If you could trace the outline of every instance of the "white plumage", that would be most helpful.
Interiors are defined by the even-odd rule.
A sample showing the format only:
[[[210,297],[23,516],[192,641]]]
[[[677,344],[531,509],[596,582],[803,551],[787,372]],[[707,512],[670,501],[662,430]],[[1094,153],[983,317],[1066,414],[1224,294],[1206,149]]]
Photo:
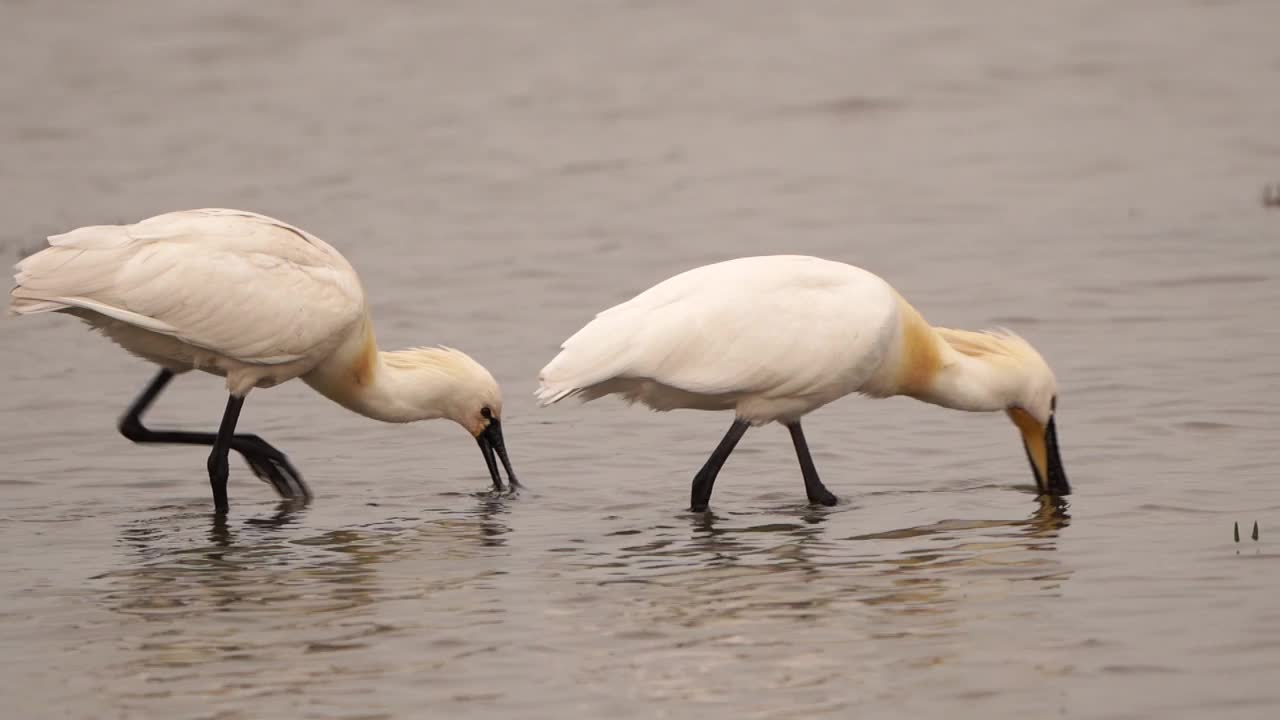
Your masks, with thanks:
[[[134,441],[214,444],[214,455],[232,448],[244,455],[255,472],[288,496],[306,495],[306,488],[282,454],[260,441],[231,435],[244,396],[255,387],[265,388],[299,377],[323,394],[355,412],[393,423],[445,417],[457,421],[478,438],[497,487],[501,487],[492,458],[495,450],[502,454],[500,430],[501,395],[490,373],[464,353],[447,348],[421,348],[391,353],[378,352],[365,294],[355,270],[337,250],[308,232],[264,215],[231,209],[203,209],[166,213],[129,225],[88,226],[49,238],[49,247],[18,263],[9,311],[20,316],[56,311],[77,316],[132,353],[165,368],[121,422],[121,430]],[[222,438],[210,434],[153,432],[141,426],[140,415],[173,375],[195,369],[226,377],[230,397]],[[224,474],[211,457],[210,468],[216,502],[219,497],[218,475]],[[225,510],[225,477],[218,505]]]
[[[813,257],[784,255],[741,258],[695,268],[665,280],[625,302],[605,310],[561,345],[561,352],[542,369],[536,397],[545,406],[576,395],[587,401],[613,394],[662,412],[679,408],[735,411],[735,424],[694,482],[693,509],[704,508],[720,465],[748,426],[776,421],[788,426],[796,443],[811,501],[829,504],[836,500],[817,480],[800,427],[801,417],[851,392],[876,397],[907,395],[942,406],[975,411],[1005,410],[1020,424],[1025,415],[1024,441],[1041,488],[1062,495],[1069,490],[1057,456],[1052,417],[1057,385],[1047,365],[1031,346],[1010,332],[983,333],[933,328],[883,279],[861,268]]]
[[[563,343],[563,351],[541,371],[538,397],[545,405],[579,392],[588,400],[615,392],[661,411],[680,408],[737,409],[739,416],[756,424],[793,419],[874,381],[896,331],[897,306],[894,290],[881,279],[859,268],[810,257],[780,256],[739,259],[696,268],[668,279],[621,304],[606,310]]]
[[[10,309],[18,315],[60,310],[81,317],[133,353],[175,371],[197,368],[228,377],[228,391],[240,395],[255,387],[269,387],[302,374],[330,355],[366,313],[364,294],[355,271],[334,248],[298,228],[261,215],[234,210],[210,209],[167,213],[127,226],[88,226],[48,238],[50,247],[18,263]]]

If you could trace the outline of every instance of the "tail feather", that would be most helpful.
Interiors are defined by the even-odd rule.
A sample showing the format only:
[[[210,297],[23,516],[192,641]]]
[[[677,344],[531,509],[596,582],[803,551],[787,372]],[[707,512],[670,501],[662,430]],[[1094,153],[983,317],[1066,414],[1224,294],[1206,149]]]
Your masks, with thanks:
[[[566,398],[582,394],[584,401],[595,398],[589,389],[626,374],[629,366],[630,350],[633,344],[630,330],[635,324],[625,308],[616,306],[600,314],[562,344],[560,353],[543,368],[539,375],[540,388],[534,393],[541,406],[551,405]]]
[[[119,253],[92,251],[108,251],[123,247],[133,241],[126,227],[109,225],[83,227],[58,235],[49,236],[47,247],[24,258],[16,264],[9,311],[12,316],[60,311],[75,306],[101,311],[90,298],[109,288],[120,260]]]
[[[566,342],[561,351],[552,361],[545,366],[539,374],[539,386],[535,393],[539,406],[545,407],[578,393],[590,383],[579,369],[580,364]]]
[[[127,227],[122,225],[97,225],[81,227],[61,234],[49,236],[47,239],[51,247],[67,247],[85,250],[97,250],[112,249],[124,246],[134,241]]]
[[[580,392],[580,388],[567,387],[561,386],[549,386],[544,383],[539,385],[539,389],[534,393],[540,407],[545,407],[556,403],[564,399]]]
[[[11,302],[7,313],[13,316],[52,312],[69,308],[67,304],[55,301],[21,297],[11,293]]]

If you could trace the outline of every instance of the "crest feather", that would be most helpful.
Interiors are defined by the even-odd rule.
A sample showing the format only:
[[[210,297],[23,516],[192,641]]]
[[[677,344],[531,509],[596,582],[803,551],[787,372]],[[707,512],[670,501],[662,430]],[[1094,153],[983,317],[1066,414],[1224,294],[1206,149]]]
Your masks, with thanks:
[[[953,349],[962,354],[971,357],[997,361],[1002,359],[1022,363],[1045,364],[1043,359],[1030,343],[1013,331],[1002,327],[978,331],[960,330],[940,327],[935,329],[938,333]]]
[[[458,375],[473,372],[479,366],[472,358],[462,351],[445,346],[435,347],[415,347],[397,351],[384,353],[384,362],[389,366],[401,369],[413,369],[432,370],[451,375]]]

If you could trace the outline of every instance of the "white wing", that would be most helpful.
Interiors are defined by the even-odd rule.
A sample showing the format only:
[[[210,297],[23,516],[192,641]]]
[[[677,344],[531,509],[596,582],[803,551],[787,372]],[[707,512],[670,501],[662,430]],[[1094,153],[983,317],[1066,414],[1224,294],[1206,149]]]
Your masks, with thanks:
[[[739,259],[697,268],[664,281],[627,302],[604,311],[562,345],[562,352],[541,371],[538,398],[546,405],[614,378],[647,378],[690,392],[712,395],[732,394],[803,395],[831,386],[857,387],[879,366],[887,334],[896,329],[896,295],[886,282],[868,272],[845,264],[798,256],[776,256]]]
[[[210,209],[169,213],[124,226],[90,226],[49,238],[50,246],[18,263],[10,311],[23,314],[80,308],[157,332],[244,362],[266,364],[292,362],[333,343],[364,311],[364,295],[354,270],[336,250],[308,233],[268,217],[236,210]]]

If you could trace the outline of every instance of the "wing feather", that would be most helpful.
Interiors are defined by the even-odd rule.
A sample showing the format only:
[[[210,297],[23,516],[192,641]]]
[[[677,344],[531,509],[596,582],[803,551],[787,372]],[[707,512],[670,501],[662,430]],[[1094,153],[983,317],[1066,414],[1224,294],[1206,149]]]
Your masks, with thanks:
[[[354,270],[332,247],[298,229],[265,216],[239,211],[215,209],[165,214],[128,226],[100,226],[81,228],[50,239],[50,247],[23,260],[18,266],[11,310],[20,314],[79,308],[170,336],[243,362],[266,364],[291,362],[323,350],[364,314],[364,294]]]
[[[545,405],[616,378],[649,379],[683,391],[707,395],[753,394],[779,396],[817,393],[834,384],[858,385],[879,365],[884,333],[893,327],[896,305],[892,289],[878,277],[854,267],[813,258],[778,256],[743,259],[707,266],[678,275],[601,314],[563,343],[561,352],[542,372],[538,398]]]

